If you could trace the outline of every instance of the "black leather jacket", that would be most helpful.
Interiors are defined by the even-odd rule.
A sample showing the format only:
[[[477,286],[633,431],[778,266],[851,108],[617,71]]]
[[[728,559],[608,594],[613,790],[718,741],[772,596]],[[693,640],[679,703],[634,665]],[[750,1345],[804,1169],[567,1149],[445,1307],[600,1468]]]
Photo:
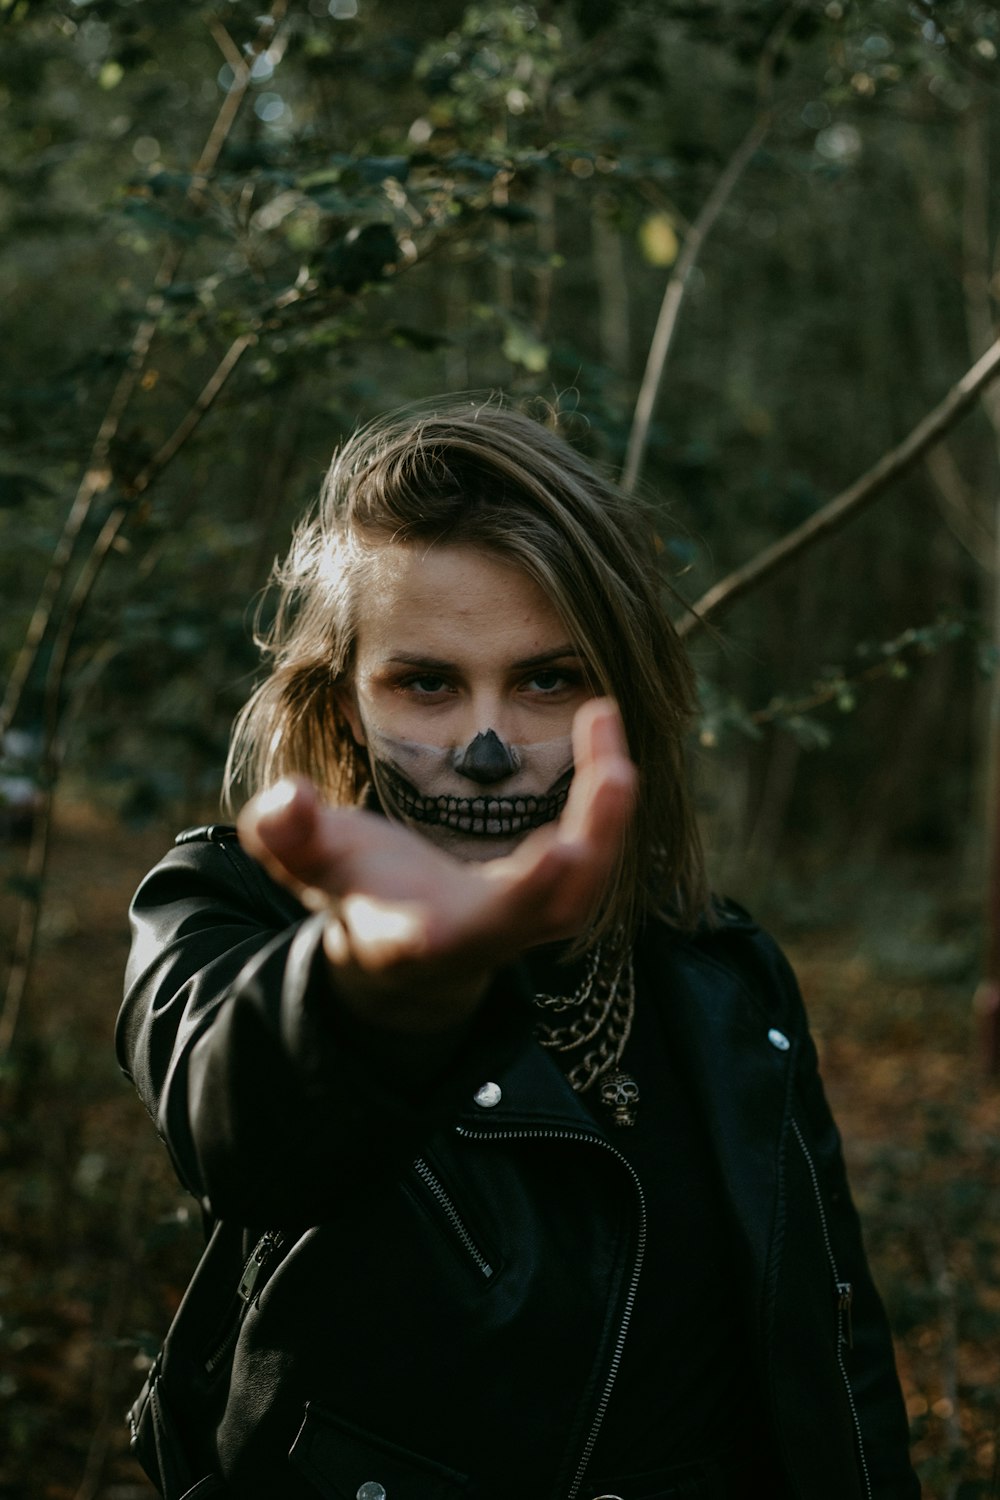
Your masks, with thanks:
[[[387,1493],[391,1500],[590,1500],[586,1468],[617,1366],[642,1257],[642,1200],[631,1169],[533,1038],[517,970],[500,975],[476,1023],[448,1058],[425,1056],[419,1042],[393,1057],[337,1012],[316,961],[320,926],[241,851],[230,829],[187,834],[141,885],[132,908],[134,942],[118,1033],[119,1056],[169,1147],[179,1175],[217,1226],[187,1301],[187,1368],[174,1416],[191,1458],[182,1484],[214,1471],[241,1500]],[[782,1500],[915,1500],[920,1490],[908,1463],[906,1427],[885,1317],[872,1284],[798,989],[782,954],[742,911],[722,904],[720,925],[688,939],[651,924],[638,944],[642,988],[662,1007],[706,1120],[736,1227],[759,1385],[786,1480]],[[200,1439],[206,1401],[218,1403],[212,1441]],[[212,1379],[232,1359],[232,1378],[213,1393]]]

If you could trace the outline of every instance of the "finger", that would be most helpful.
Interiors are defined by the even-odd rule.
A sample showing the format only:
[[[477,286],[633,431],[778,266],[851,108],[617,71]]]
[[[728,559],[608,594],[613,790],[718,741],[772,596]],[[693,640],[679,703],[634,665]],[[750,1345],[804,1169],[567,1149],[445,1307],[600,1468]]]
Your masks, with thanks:
[[[592,699],[578,710],[573,724],[574,776],[566,806],[558,826],[560,841],[583,841],[598,856],[613,845],[612,860],[634,805],[637,777],[636,769],[630,759],[620,712],[612,699]]]
[[[588,699],[575,714],[573,729],[575,757],[593,759],[614,755],[628,758],[628,746],[620,711],[616,702],[608,697]]]
[[[500,885],[507,914],[522,928],[530,925],[537,933],[536,942],[581,931],[591,918],[615,866],[635,803],[638,772],[629,759],[618,707],[609,700],[595,700],[579,711],[574,726],[575,771],[569,799],[559,822],[532,833],[511,856],[484,866],[483,875]]]
[[[301,896],[324,885],[329,875],[331,851],[322,820],[323,809],[316,788],[304,777],[288,776],[249,801],[238,816],[237,827],[241,845],[267,869],[271,876]],[[318,903],[313,900],[306,903],[314,906]]]
[[[314,786],[305,778],[289,776],[248,803],[238,819],[239,836],[245,849],[310,909],[331,911],[343,917],[348,897],[368,895],[376,903],[411,905],[426,885],[425,866],[436,854],[418,835],[358,808],[325,808]],[[379,934],[379,942],[389,948],[387,918],[368,917],[361,924]],[[401,921],[395,940],[401,948],[405,929],[408,946],[413,947],[414,920],[411,915]],[[439,855],[437,861],[451,863],[447,856]]]
[[[612,877],[619,857],[632,803],[627,790],[611,804],[605,788],[594,804],[594,837],[568,840],[555,835],[550,842],[536,850],[533,865],[525,870],[511,892],[515,907],[536,929],[535,943],[576,935],[585,930],[593,921]]]
[[[571,865],[592,862],[598,882],[614,862],[635,801],[637,771],[629,758],[618,706],[609,699],[591,700],[578,711],[573,725],[574,775],[566,805],[557,823],[533,832],[508,858],[489,863],[482,872],[504,884],[514,880],[541,881],[558,878]]]
[[[608,868],[584,857],[581,845],[560,842],[553,829],[541,829],[532,834],[515,854],[484,867],[481,878],[495,885],[496,896],[482,931],[473,933],[477,951],[497,962],[509,961],[512,952],[577,934],[589,924],[607,878]],[[500,939],[500,945],[494,949],[493,936]]]

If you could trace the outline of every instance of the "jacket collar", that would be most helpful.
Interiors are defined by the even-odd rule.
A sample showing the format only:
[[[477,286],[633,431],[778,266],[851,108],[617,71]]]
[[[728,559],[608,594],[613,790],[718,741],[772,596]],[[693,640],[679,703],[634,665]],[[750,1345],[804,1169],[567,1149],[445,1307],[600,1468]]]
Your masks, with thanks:
[[[637,950],[637,980],[642,1002],[657,1005],[686,1076],[720,1168],[723,1185],[753,1262],[763,1274],[779,1206],[779,1149],[789,1109],[791,1083],[799,1040],[776,1031],[771,1023],[775,997],[765,993],[737,938],[727,930],[685,940],[657,923],[645,932]],[[597,1124],[584,1102],[571,1089],[554,1059],[537,1045],[529,1044],[480,1088],[459,1113],[458,1128],[480,1136],[497,1132],[560,1132],[613,1144],[613,1138]],[[740,923],[740,936],[753,924]]]
[[[571,1088],[558,1065],[543,1048],[532,1042],[520,1049],[514,1059],[491,1079],[486,1079],[459,1114],[459,1127],[479,1135],[498,1131],[557,1132],[606,1140],[604,1134],[581,1099]]]

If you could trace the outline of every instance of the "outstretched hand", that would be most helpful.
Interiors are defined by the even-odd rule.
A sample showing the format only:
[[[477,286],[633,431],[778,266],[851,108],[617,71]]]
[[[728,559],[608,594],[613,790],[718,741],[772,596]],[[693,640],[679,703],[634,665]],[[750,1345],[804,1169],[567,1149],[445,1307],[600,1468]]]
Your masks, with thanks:
[[[634,804],[636,777],[615,703],[594,698],[579,708],[573,725],[574,775],[561,818],[528,834],[511,854],[483,863],[463,863],[404,826],[358,808],[325,808],[310,781],[289,777],[250,801],[239,816],[239,836],[244,847],[311,909],[327,913],[324,947],[343,1000],[375,1023],[411,1031],[444,1029],[473,1012],[496,970],[532,946],[578,934],[589,922],[616,862]]]

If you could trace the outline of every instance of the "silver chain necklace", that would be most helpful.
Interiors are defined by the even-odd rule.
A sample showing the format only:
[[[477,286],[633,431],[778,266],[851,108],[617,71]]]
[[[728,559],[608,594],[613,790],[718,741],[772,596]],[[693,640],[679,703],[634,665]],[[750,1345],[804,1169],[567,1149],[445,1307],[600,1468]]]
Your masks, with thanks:
[[[630,1035],[635,1011],[634,965],[631,949],[616,961],[599,943],[593,950],[583,981],[570,996],[535,993],[534,1003],[543,1013],[534,1027],[535,1038],[544,1048],[568,1055],[563,1065],[566,1077],[575,1092],[583,1094],[600,1080],[599,1096],[617,1126],[633,1126],[640,1094],[635,1078],[619,1066]],[[562,1021],[554,1019],[568,1013],[570,1018]]]

